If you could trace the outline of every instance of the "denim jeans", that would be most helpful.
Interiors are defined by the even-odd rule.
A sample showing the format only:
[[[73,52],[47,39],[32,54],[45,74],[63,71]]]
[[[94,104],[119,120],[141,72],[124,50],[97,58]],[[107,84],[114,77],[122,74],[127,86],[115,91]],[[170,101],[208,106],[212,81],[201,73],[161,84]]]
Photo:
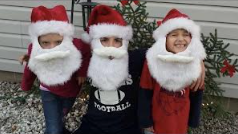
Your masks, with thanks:
[[[75,97],[67,98],[61,97],[52,93],[49,91],[45,91],[41,90],[41,94],[43,106],[43,108],[45,119],[46,127],[45,134],[63,134],[64,132],[64,116],[69,112],[72,107],[74,103],[76,98]]]

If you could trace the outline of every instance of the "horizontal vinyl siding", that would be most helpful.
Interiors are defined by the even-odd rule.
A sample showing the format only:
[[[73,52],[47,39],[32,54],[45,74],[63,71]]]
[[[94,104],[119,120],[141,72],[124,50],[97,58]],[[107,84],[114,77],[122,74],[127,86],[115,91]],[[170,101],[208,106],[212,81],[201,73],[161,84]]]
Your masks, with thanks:
[[[144,1],[151,3],[160,3],[175,4],[185,4],[198,5],[213,6],[231,7],[238,7],[238,2],[235,0],[221,1],[223,0],[165,0],[167,1],[163,0],[140,0],[144,2],[146,2]]]
[[[20,65],[18,61],[14,60],[12,60],[0,59],[0,69],[5,71],[14,72],[22,72],[24,68],[22,65]]]

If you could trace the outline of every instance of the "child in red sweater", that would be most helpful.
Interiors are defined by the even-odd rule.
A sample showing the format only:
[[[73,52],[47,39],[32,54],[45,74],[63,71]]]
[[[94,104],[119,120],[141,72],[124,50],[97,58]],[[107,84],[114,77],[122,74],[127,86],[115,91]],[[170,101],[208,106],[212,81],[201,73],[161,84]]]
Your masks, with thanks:
[[[201,64],[202,61],[206,56],[205,50],[200,40],[200,27],[196,24],[186,15],[181,13],[177,9],[172,9],[162,21],[159,27],[154,31],[153,36],[157,42],[147,51],[146,58],[142,73],[140,85],[144,94],[140,94],[139,102],[139,109],[152,109],[152,111],[139,111],[139,118],[143,118],[146,120],[139,119],[142,127],[156,134],[186,134],[187,132],[189,118],[189,114],[191,114],[190,105],[190,95],[195,94],[202,95],[202,89],[192,93],[189,85],[199,77],[202,71]],[[197,106],[199,112],[201,103],[201,98],[197,98]],[[145,92],[152,91],[151,97]]]
[[[51,9],[41,6],[33,8],[31,16],[31,24],[29,28],[29,33],[31,38],[32,44],[29,45],[28,50],[28,55],[29,59],[28,63],[25,67],[21,85],[22,90],[26,91],[30,90],[36,78],[38,78],[40,82],[40,87],[43,106],[46,124],[45,134],[63,134],[64,129],[64,125],[63,118],[73,105],[76,97],[80,91],[81,85],[85,78],[87,74],[87,70],[89,62],[90,56],[90,49],[89,45],[85,44],[81,40],[73,38],[74,30],[74,26],[69,23],[65,8],[64,6],[60,5]],[[22,60],[26,60],[27,56],[23,56]]]

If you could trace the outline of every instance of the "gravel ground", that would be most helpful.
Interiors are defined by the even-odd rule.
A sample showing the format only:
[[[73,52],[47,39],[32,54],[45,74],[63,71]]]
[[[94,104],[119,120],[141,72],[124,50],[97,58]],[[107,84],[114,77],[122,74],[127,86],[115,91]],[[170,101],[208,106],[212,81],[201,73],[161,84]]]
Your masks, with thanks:
[[[234,113],[233,114],[229,114],[228,117],[224,118],[212,118],[202,119],[201,122],[200,127],[195,129],[193,129],[191,134],[238,134],[238,115]]]
[[[0,82],[0,134],[43,134],[44,127],[45,127],[41,101],[40,96],[36,94],[30,94],[27,98],[25,103],[22,102],[20,98],[16,97],[22,97],[27,95],[27,92],[22,92],[19,87],[19,83]],[[201,126],[198,128],[192,130],[192,134],[238,134],[238,114],[230,114],[227,118],[219,119],[216,118],[202,119]],[[66,120],[66,127],[71,131],[75,130],[80,124],[80,120],[82,116],[85,112],[87,108],[84,100],[78,97],[71,112],[67,115]]]
[[[45,125],[43,112],[41,100],[39,95],[37,94],[30,94],[27,98],[25,103],[24,104],[20,99],[16,97],[23,97],[27,95],[27,93],[22,91],[21,91],[19,83],[1,82],[0,83],[0,134],[43,134]],[[66,117],[66,128],[67,128],[71,131],[73,131],[77,129],[80,124],[80,120],[82,116],[85,112],[87,108],[84,100],[80,98],[77,98],[77,99],[74,106],[72,110]]]

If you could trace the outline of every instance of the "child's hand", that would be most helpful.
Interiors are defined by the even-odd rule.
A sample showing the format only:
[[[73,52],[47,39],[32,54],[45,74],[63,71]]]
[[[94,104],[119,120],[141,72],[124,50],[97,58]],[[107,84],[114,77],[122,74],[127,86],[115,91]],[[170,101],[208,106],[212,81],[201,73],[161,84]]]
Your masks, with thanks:
[[[19,61],[22,66],[24,62],[28,63],[29,59],[29,56],[27,54],[23,54],[25,55],[20,56],[18,60]]]
[[[85,82],[86,78],[87,77],[78,77],[77,80],[78,80],[78,84],[81,85]]]
[[[145,128],[144,127],[144,131],[148,131],[154,133],[154,130],[152,125],[151,127]]]
[[[198,81],[194,81],[190,86],[190,87],[192,90],[193,91],[198,91],[196,90],[200,89],[204,87],[205,73],[205,67],[204,62],[201,62],[201,69],[202,69],[200,77],[196,80]]]

